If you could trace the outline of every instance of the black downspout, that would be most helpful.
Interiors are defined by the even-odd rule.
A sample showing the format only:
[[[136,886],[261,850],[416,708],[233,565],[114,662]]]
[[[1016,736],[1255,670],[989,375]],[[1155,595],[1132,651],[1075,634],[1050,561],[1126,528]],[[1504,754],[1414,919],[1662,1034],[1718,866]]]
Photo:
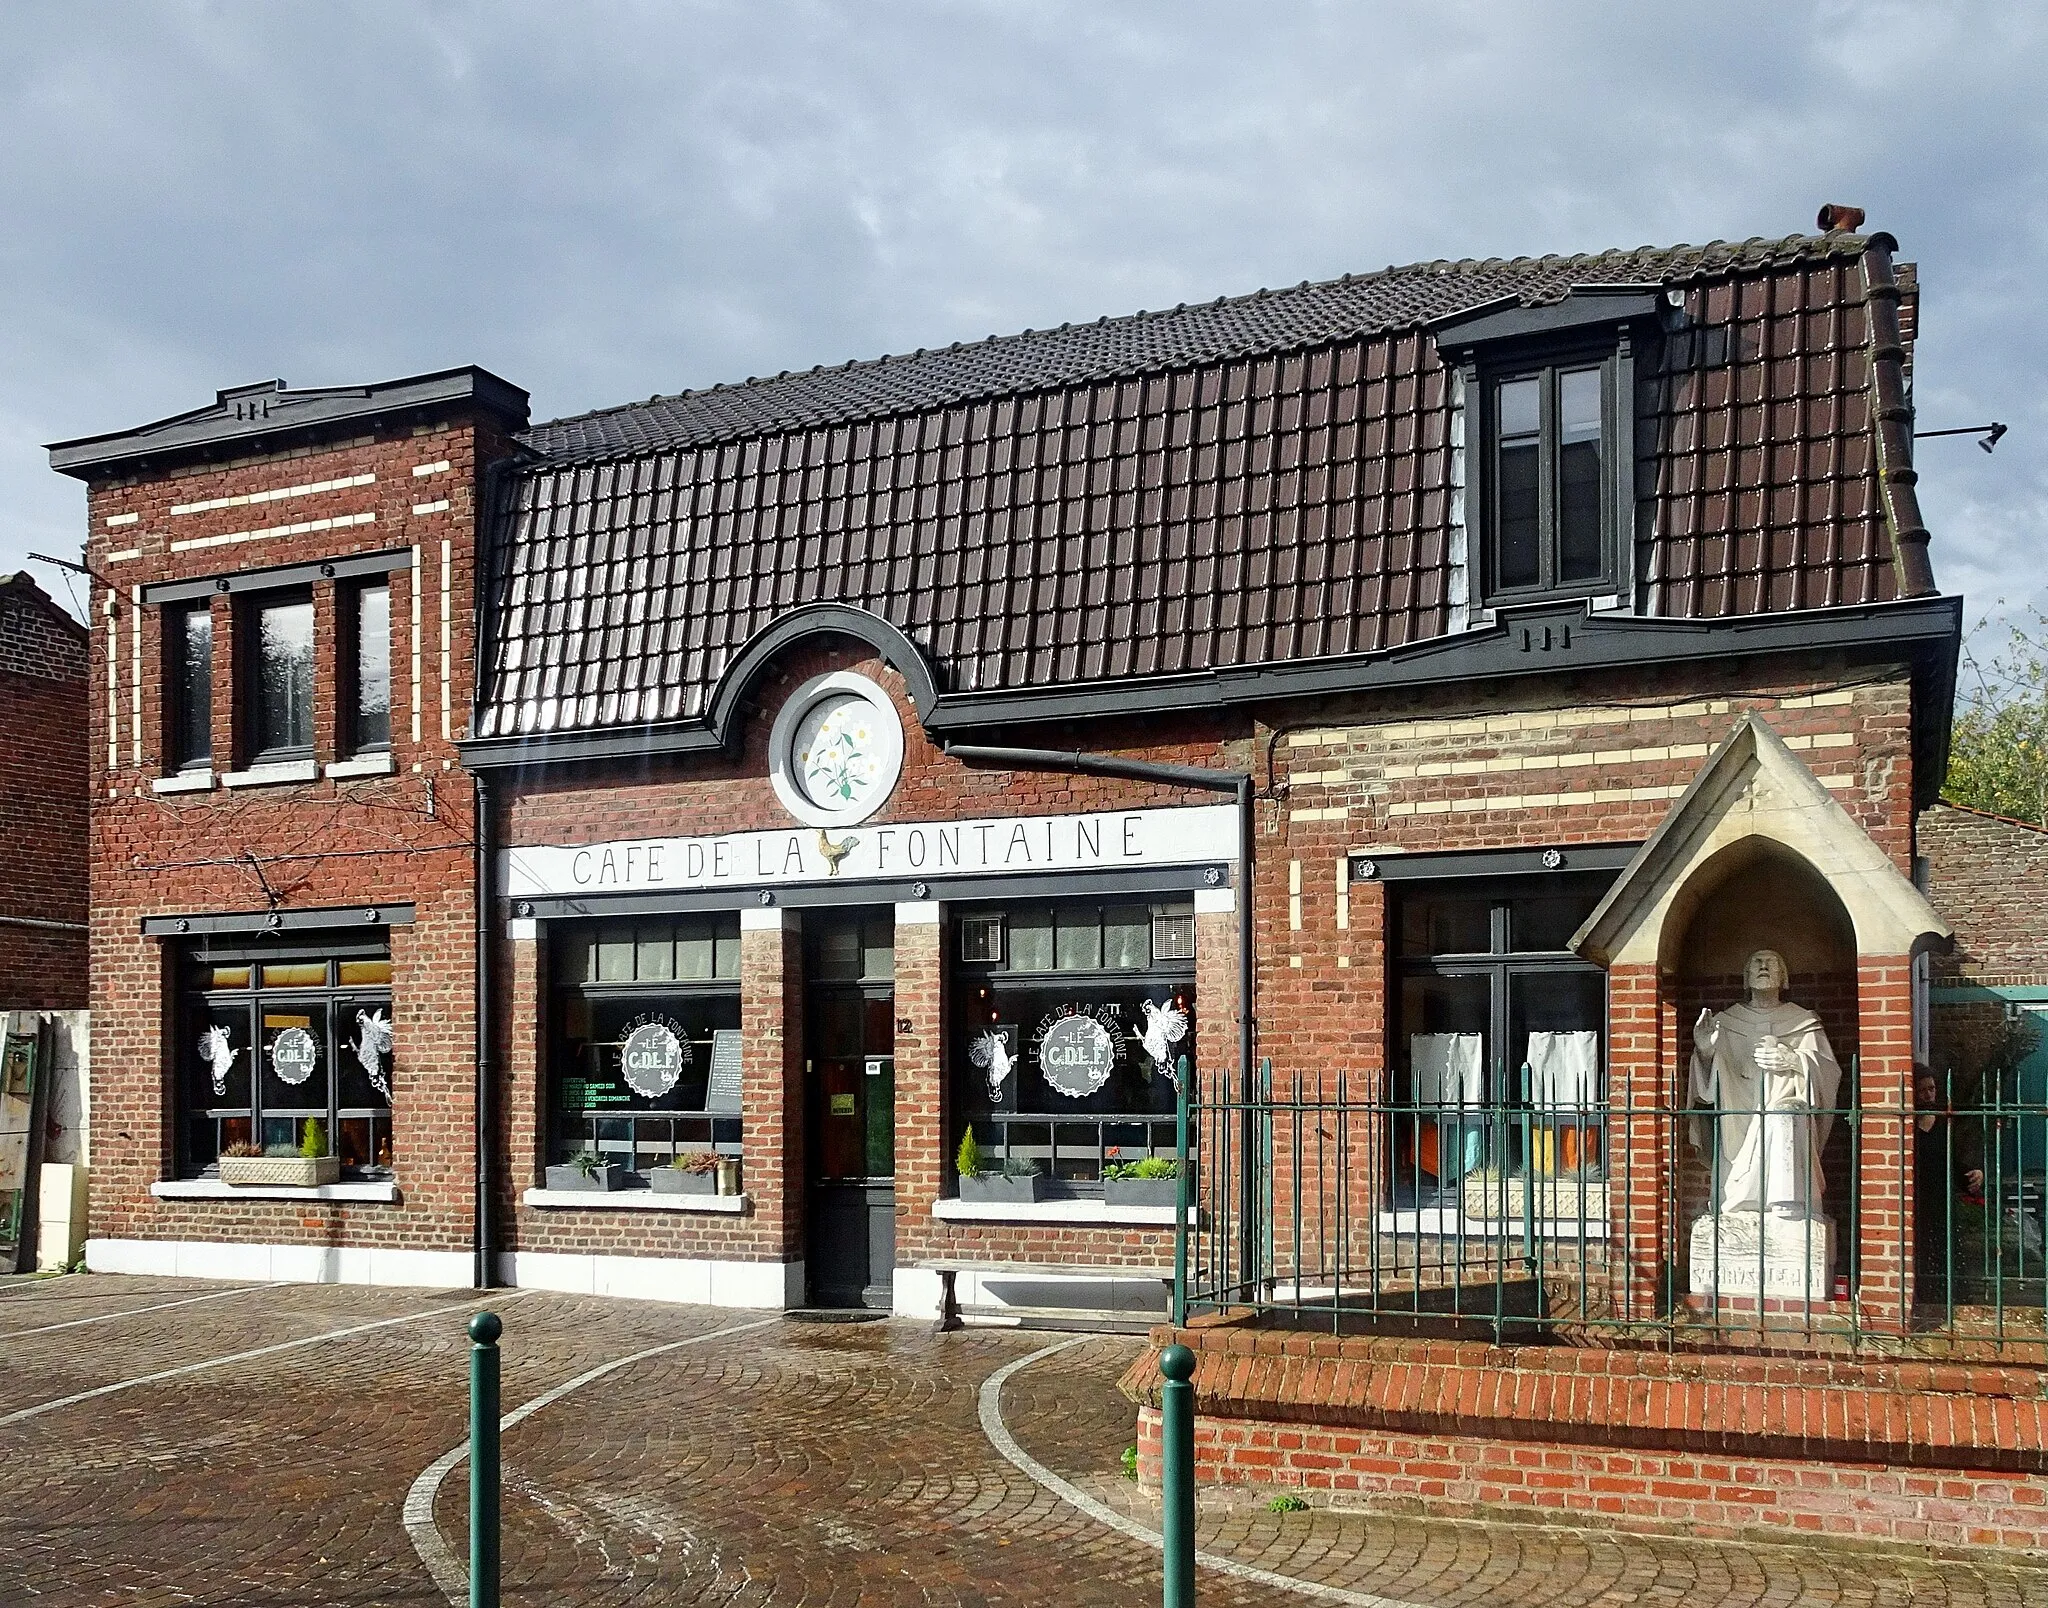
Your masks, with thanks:
[[[1239,1024],[1239,1086],[1242,1105],[1242,1199],[1240,1209],[1240,1265],[1246,1298],[1253,1298],[1258,1280],[1261,1237],[1256,1115],[1256,1048],[1253,880],[1255,843],[1253,774],[1087,754],[1081,752],[967,744],[943,742],[943,752],[962,761],[1011,768],[1112,776],[1235,795],[1239,819],[1239,861],[1237,877]]]
[[[494,1200],[493,1137],[495,1118],[491,1069],[491,926],[494,903],[494,856],[489,789],[484,773],[474,775],[474,797],[477,917],[475,941],[475,1120],[474,1288],[485,1290],[497,1287],[493,1204]]]

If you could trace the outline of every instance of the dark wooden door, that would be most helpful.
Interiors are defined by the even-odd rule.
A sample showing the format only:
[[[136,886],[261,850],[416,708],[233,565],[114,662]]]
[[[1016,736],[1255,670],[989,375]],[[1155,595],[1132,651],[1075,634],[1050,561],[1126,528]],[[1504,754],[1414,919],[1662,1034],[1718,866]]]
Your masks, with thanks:
[[[806,1093],[809,1221],[806,1266],[811,1302],[826,1306],[889,1308],[893,1298],[894,1238],[894,1135],[893,990],[886,983],[811,983],[808,991]]]

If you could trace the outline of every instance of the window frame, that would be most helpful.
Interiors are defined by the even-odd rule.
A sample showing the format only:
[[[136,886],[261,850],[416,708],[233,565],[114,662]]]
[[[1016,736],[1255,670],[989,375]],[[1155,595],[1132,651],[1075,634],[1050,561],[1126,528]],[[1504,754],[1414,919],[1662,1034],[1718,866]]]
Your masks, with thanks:
[[[213,770],[214,764],[213,721],[214,707],[213,684],[219,635],[215,629],[210,598],[164,605],[160,618],[162,623],[164,770],[169,776]],[[188,750],[185,740],[188,715],[193,714],[193,687],[186,674],[190,621],[196,616],[207,620],[208,649],[204,693],[204,750]]]
[[[392,696],[395,668],[391,608],[392,589],[389,572],[364,576],[341,587],[337,612],[341,626],[336,681],[341,753],[348,758],[393,753],[394,743]],[[384,715],[385,732],[380,740],[366,741],[363,736],[362,676],[363,620],[362,604],[365,594],[381,589],[385,596],[384,665],[386,704]]]
[[[370,1120],[370,1162],[347,1167],[343,1176],[350,1181],[387,1180],[394,1176],[397,1079],[394,1052],[391,1097],[382,1107],[341,1104],[342,1039],[338,1014],[345,1004],[381,1009],[395,1022],[393,983],[343,983],[339,966],[356,961],[392,963],[389,941],[365,940],[292,945],[231,943],[189,944],[177,958],[176,1018],[180,1025],[170,1073],[177,1171],[181,1179],[200,1179],[216,1173],[224,1124],[246,1118],[252,1139],[260,1143],[266,1117],[260,1061],[264,1011],[272,1004],[320,1005],[326,1012],[322,1052],[326,1057],[326,1111],[313,1113],[324,1123],[330,1154],[340,1154],[342,1121]],[[248,1057],[249,1098],[237,1106],[222,1099],[200,1108],[188,1097],[187,1082],[203,1021],[235,1009],[246,1011],[252,1031],[240,1052]],[[262,982],[262,967],[295,964],[322,966],[325,980],[321,984],[269,985]],[[225,966],[248,966],[251,980],[238,987],[203,987],[193,980],[198,969]],[[214,1156],[201,1161],[192,1141],[195,1123],[214,1124]],[[302,1106],[292,1108],[295,1146],[307,1112]],[[386,1160],[377,1161],[380,1127]]]
[[[314,758],[319,716],[320,609],[310,586],[252,593],[240,600],[236,623],[239,695],[237,699],[244,765],[251,767],[306,761]],[[263,649],[261,619],[265,609],[301,605],[308,608],[312,631],[307,661],[306,710],[306,742],[261,747]]]
[[[1468,410],[1476,397],[1479,418],[1477,486],[1480,517],[1467,525],[1479,538],[1480,594],[1485,607],[1614,594],[1628,584],[1621,560],[1633,534],[1634,443],[1632,350],[1626,329],[1592,342],[1582,339],[1490,354],[1468,366],[1466,394]],[[1559,496],[1562,460],[1558,413],[1559,376],[1565,372],[1598,368],[1601,388],[1600,569],[1594,577],[1568,580],[1561,578]],[[1511,585],[1501,583],[1501,530],[1499,396],[1503,385],[1535,378],[1541,384],[1538,447],[1537,579],[1534,583]]]

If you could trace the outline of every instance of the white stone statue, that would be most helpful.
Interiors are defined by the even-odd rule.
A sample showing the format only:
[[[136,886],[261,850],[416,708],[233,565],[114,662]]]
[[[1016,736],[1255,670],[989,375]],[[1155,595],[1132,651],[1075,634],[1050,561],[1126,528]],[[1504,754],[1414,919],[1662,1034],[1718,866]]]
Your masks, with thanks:
[[[1746,999],[1717,1013],[1703,1009],[1695,1025],[1689,1087],[1694,1103],[1715,1108],[1719,1132],[1717,1208],[1720,1213],[1770,1211],[1781,1218],[1817,1218],[1825,1188],[1819,1156],[1831,1130],[1842,1073],[1818,1018],[1810,1010],[1780,998],[1790,972],[1778,952],[1760,948],[1743,965]],[[1695,1148],[1708,1149],[1706,1121],[1695,1119],[1690,1133]]]
[[[1692,1225],[1690,1286],[1697,1295],[1827,1300],[1833,1291],[1834,1223],[1820,1210],[1825,1188],[1819,1158],[1830,1131],[1842,1072],[1814,1013],[1780,998],[1790,972],[1781,954],[1764,948],[1750,955],[1743,968],[1746,999],[1719,1012],[1703,1010],[1695,1024],[1689,1083],[1692,1101],[1714,1109],[1689,1123],[1693,1147],[1711,1152],[1717,1164],[1715,1204]]]

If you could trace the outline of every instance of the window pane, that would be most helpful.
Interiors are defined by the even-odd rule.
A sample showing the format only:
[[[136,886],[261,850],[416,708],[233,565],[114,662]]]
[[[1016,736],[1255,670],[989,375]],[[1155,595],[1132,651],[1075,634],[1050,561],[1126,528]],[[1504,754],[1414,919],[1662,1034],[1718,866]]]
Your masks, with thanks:
[[[1603,570],[1601,532],[1601,372],[1597,369],[1567,371],[1559,376],[1559,578],[1564,581],[1595,580]]]
[[[308,963],[267,964],[262,967],[262,983],[266,988],[309,987],[324,986],[327,980],[325,962]]]
[[[723,919],[716,933],[714,955],[715,959],[714,974],[718,979],[736,979],[740,972],[740,939],[737,914]]]
[[[561,938],[555,948],[555,978],[561,982],[587,982],[593,980],[594,942],[588,933],[572,933]]]
[[[212,625],[210,609],[204,605],[186,610],[176,617],[172,696],[173,702],[172,765],[177,767],[200,766],[211,761],[212,667]]]
[[[894,976],[894,924],[892,915],[868,920],[863,927],[863,976],[870,980],[887,980]]]
[[[1151,912],[1149,906],[1114,906],[1105,909],[1103,915],[1103,963],[1106,967],[1121,969],[1143,969],[1151,964],[1150,943]]]
[[[636,976],[639,981],[664,981],[673,979],[676,968],[676,947],[673,929],[664,923],[645,925],[638,929]]]
[[[1007,929],[1010,951],[1009,968],[1013,971],[1050,971],[1054,965],[1053,926],[1051,912],[1044,910],[1026,910],[1009,916]]]
[[[601,930],[597,940],[598,960],[597,979],[602,982],[631,982],[634,976],[635,946],[631,928],[609,927]]]
[[[390,593],[388,584],[362,587],[357,596],[354,735],[356,749],[388,748],[390,740]]]
[[[1403,900],[1401,914],[1400,953],[1411,956],[1486,953],[1491,949],[1490,901],[1486,896],[1416,895]]]
[[[676,934],[676,962],[675,975],[685,980],[705,980],[714,976],[715,956],[714,926],[709,920],[679,922]]]
[[[313,631],[313,607],[310,600],[266,605],[259,609],[257,622],[258,656],[255,691],[255,744],[258,754],[311,746]]]
[[[1099,912],[1092,907],[1078,910],[1065,910],[1057,913],[1056,963],[1059,970],[1098,969],[1102,964],[1102,938]]]
[[[338,962],[338,980],[342,985],[359,986],[380,984],[387,985],[392,981],[391,964],[390,960],[356,960]]]
[[[1540,430],[1540,380],[1533,377],[1502,382],[1498,388],[1497,428],[1502,442],[1519,437],[1535,437]]]
[[[1518,898],[1510,902],[1511,948],[1518,951],[1538,951],[1561,952],[1568,948],[1571,936],[1599,902],[1600,890],[1589,890],[1582,893]]]
[[[251,980],[252,968],[247,965],[234,966],[218,966],[202,969],[202,985],[214,989],[247,988]]]
[[[377,1109],[390,1105],[393,1032],[391,1007],[388,1000],[343,999],[337,1003],[335,1024],[337,1067],[337,1107],[343,1109]]]
[[[1501,383],[1497,389],[1495,496],[1495,584],[1504,587],[1529,586],[1540,581],[1539,536],[1539,438],[1541,382],[1534,377]]]
[[[323,1001],[268,1007],[261,1014],[259,1099],[262,1113],[267,1120],[286,1113],[300,1119],[311,1114],[325,1123],[329,1105],[329,1067],[326,1005]],[[287,1143],[303,1138],[302,1125],[294,1123]],[[272,1122],[265,1120],[265,1145],[280,1142],[271,1136]]]
[[[858,922],[847,922],[844,918],[830,921],[819,933],[816,953],[819,978],[836,980],[857,980],[861,977],[862,957],[861,931]]]

